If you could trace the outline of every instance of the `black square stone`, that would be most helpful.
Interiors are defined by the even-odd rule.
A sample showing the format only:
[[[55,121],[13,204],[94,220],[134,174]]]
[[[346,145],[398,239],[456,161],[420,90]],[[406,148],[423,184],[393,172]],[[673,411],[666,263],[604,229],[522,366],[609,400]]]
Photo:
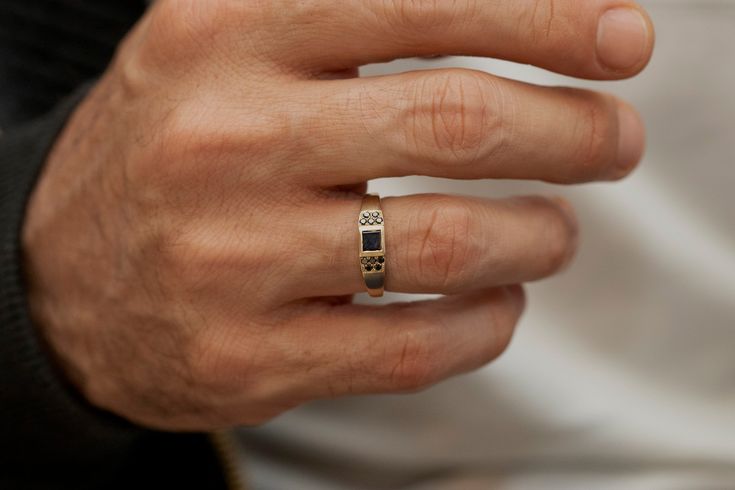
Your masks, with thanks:
[[[376,251],[381,250],[381,231],[362,231],[362,251]]]

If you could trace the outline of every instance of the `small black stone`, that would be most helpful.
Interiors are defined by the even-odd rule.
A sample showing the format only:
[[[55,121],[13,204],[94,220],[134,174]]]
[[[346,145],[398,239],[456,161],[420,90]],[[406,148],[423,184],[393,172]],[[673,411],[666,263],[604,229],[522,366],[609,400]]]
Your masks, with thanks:
[[[366,271],[371,271],[373,268],[373,266],[369,264],[365,266]]]
[[[384,256],[383,258],[382,256],[378,258],[378,262],[382,264],[383,262],[384,264],[384,259],[385,261]]]
[[[380,264],[376,264],[375,266],[375,270],[379,271],[383,268],[382,267]]]
[[[370,263],[373,264],[376,262],[376,258],[375,257],[371,257],[369,260]]]

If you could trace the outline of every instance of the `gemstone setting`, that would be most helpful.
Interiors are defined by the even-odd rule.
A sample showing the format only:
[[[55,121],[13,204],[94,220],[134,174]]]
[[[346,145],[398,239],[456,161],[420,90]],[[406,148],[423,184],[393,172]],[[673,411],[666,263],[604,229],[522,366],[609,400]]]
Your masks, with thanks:
[[[362,233],[362,248],[363,252],[370,251],[377,251],[381,250],[381,242],[382,234],[380,230],[363,230]]]
[[[357,220],[360,227],[360,234],[362,250],[361,251],[363,255],[360,259],[360,264],[362,272],[366,278],[383,275],[386,267],[383,248],[383,236],[384,216],[381,209],[371,209],[361,210]],[[370,279],[374,281],[378,279]]]

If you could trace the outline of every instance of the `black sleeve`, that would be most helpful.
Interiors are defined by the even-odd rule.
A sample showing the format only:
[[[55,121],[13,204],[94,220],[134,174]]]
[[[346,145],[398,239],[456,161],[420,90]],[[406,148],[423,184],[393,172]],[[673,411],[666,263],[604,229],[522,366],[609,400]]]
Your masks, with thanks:
[[[138,427],[112,414],[95,408],[80,396],[67,382],[53,361],[29,318],[24,290],[20,236],[26,204],[36,178],[50,148],[72,109],[85,92],[83,88],[49,114],[0,137],[0,490],[25,489],[91,489],[202,488],[211,489],[224,488],[226,474],[206,434],[178,434],[153,431]]]
[[[224,488],[224,481],[221,466],[206,435],[162,433],[138,427],[112,414],[93,407],[70,386],[49,355],[28,314],[24,289],[20,235],[27,201],[50,147],[73,109],[86,92],[83,83],[102,72],[120,38],[142,12],[145,3],[139,0],[94,1],[80,0],[0,0],[0,490],[71,489]]]
[[[106,414],[97,412],[76,397],[74,389],[64,387],[63,378],[55,369],[28,317],[25,298],[21,263],[20,235],[26,202],[49,148],[77,100],[85,92],[81,90],[48,115],[0,137],[0,391],[0,431],[3,449],[7,453],[0,462],[23,479],[36,475],[41,467],[56,475],[55,479],[63,479],[63,473],[78,466],[103,469],[118,460],[141,434],[142,430]]]

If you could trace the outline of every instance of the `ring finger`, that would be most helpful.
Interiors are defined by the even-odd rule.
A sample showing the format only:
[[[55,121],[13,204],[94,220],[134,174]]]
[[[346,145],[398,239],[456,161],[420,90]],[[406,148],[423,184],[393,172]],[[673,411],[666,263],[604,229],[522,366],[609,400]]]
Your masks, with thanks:
[[[386,289],[399,292],[453,294],[501,285],[519,283],[551,275],[567,263],[576,249],[576,222],[567,204],[563,201],[538,197],[523,197],[499,200],[436,194],[422,194],[402,197],[391,197],[381,200],[385,218],[386,269]],[[292,296],[328,296],[349,294],[366,290],[358,262],[359,246],[355,221],[361,205],[358,199],[346,206],[344,201],[327,201],[319,205],[319,210],[307,210],[309,230],[326,230],[321,236],[322,253],[302,253],[298,266],[291,270]]]

